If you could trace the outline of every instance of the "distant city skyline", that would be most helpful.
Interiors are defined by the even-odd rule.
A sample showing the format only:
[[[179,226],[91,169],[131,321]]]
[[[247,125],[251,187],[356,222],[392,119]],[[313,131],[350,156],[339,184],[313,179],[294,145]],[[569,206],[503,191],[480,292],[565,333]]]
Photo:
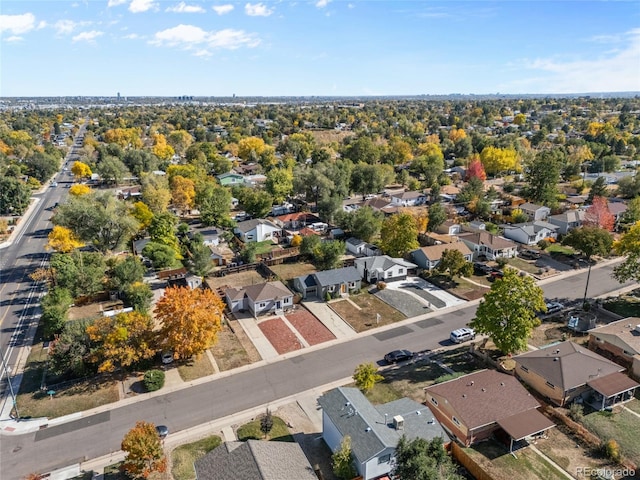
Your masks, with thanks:
[[[571,94],[597,92],[640,92],[640,3],[636,1],[441,1],[339,0],[236,2],[193,0],[55,0],[49,1],[3,0],[0,18],[0,96],[191,96],[396,96],[466,94]]]

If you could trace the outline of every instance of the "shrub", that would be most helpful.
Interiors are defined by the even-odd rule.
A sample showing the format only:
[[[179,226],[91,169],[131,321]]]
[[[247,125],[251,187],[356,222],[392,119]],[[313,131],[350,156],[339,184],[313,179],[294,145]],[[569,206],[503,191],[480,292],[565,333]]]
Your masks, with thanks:
[[[150,392],[156,391],[160,389],[164,386],[165,378],[165,373],[160,370],[150,370],[145,373],[143,380],[143,383],[147,391]]]
[[[504,257],[498,257],[497,259],[496,257],[496,262],[499,268],[503,268],[507,265],[508,261],[508,259]]]
[[[325,294],[325,301],[327,301],[327,302],[331,300],[332,299],[331,294],[331,293],[327,291]]]
[[[381,281],[380,281],[378,282],[377,282],[376,286],[378,290],[384,290],[386,287],[387,286],[385,282]]]
[[[618,443],[613,439],[609,439],[604,446],[604,450],[606,457],[615,462],[619,462],[621,459],[620,449]]]
[[[540,249],[544,250],[548,248],[550,244],[549,244],[548,240],[544,239],[541,239],[537,244],[537,245]]]
[[[570,405],[569,412],[569,417],[576,422],[581,422],[584,416],[584,411],[583,406],[575,402]]]

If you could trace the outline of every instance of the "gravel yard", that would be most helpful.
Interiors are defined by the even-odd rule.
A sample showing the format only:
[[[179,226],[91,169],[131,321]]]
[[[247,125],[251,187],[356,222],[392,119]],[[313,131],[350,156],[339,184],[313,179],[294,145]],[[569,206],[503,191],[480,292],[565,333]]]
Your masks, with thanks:
[[[375,292],[375,296],[399,311],[408,318],[424,314],[433,311],[420,301],[420,300],[405,292],[400,290],[384,289]]]
[[[335,337],[316,317],[307,310],[301,307],[294,312],[286,315],[287,319],[307,342],[312,346],[324,342],[335,339]]]
[[[280,354],[288,353],[302,348],[303,347],[298,339],[288,326],[284,322],[283,320],[278,317],[262,321],[258,325],[259,328],[276,350]]]

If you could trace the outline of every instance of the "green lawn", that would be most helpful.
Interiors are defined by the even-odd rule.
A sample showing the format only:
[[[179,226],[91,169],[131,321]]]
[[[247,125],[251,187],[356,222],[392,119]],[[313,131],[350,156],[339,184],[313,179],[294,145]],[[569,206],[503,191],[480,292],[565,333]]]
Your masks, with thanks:
[[[583,422],[586,427],[600,438],[604,442],[613,439],[619,443],[622,455],[636,464],[640,464],[640,442],[638,442],[638,432],[640,432],[640,418],[623,409],[620,413],[596,412],[584,416]]]
[[[512,266],[518,269],[526,272],[532,274],[537,274],[541,268],[534,265],[536,264],[531,263],[519,258],[509,258],[508,261],[508,265]]]
[[[238,428],[236,434],[240,441],[245,441],[251,439],[264,440],[264,435],[260,428],[261,417],[253,421],[243,425]],[[294,438],[290,433],[287,426],[283,420],[276,416],[272,416],[273,422],[273,426],[268,436],[267,440],[291,442],[294,442]]]
[[[633,400],[626,403],[625,406],[631,410],[635,411],[636,413],[640,414],[640,400],[637,398]],[[638,396],[637,394],[636,397]]]
[[[552,244],[545,250],[550,254],[554,253],[569,254],[575,254],[576,252],[573,248],[559,244],[560,243],[554,243],[556,244]]]
[[[603,304],[603,307],[608,310],[624,317],[640,317],[640,298],[633,296],[624,296],[615,300],[607,301]]]
[[[182,445],[174,449],[171,454],[172,464],[171,474],[175,480],[195,480],[194,462],[220,445],[222,442],[221,437],[213,435],[194,442]]]
[[[260,242],[256,242],[256,247],[255,254],[258,255],[269,253],[275,246],[272,242],[271,240],[267,240]]]
[[[467,374],[472,373],[485,367],[479,358],[469,352],[469,346],[462,347],[445,351],[434,356],[433,358],[447,366],[456,372]]]

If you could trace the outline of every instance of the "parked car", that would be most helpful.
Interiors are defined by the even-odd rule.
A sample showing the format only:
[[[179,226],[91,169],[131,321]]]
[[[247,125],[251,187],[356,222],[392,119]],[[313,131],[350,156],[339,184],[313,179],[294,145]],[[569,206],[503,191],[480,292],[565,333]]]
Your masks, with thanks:
[[[530,260],[536,260],[540,258],[540,252],[539,252],[535,250],[528,249],[526,249],[519,252],[519,257]]]
[[[161,355],[161,359],[163,364],[169,364],[173,362],[174,360],[173,352],[169,351],[163,351]]]
[[[485,275],[492,271],[492,267],[491,267],[484,263],[480,262],[475,262],[473,263],[474,273],[477,275]]]
[[[459,329],[455,330],[450,333],[450,340],[454,343],[462,343],[466,341],[475,339],[476,334],[473,328],[464,327]]]
[[[157,427],[156,425],[156,430],[160,439],[162,439],[166,438],[169,433],[169,430],[167,426],[163,425],[158,425]]]
[[[391,364],[412,359],[414,357],[414,353],[408,350],[396,350],[385,354],[384,358],[386,362]]]
[[[547,310],[546,314],[551,314],[560,312],[564,309],[564,305],[558,302],[547,302],[546,304]]]

